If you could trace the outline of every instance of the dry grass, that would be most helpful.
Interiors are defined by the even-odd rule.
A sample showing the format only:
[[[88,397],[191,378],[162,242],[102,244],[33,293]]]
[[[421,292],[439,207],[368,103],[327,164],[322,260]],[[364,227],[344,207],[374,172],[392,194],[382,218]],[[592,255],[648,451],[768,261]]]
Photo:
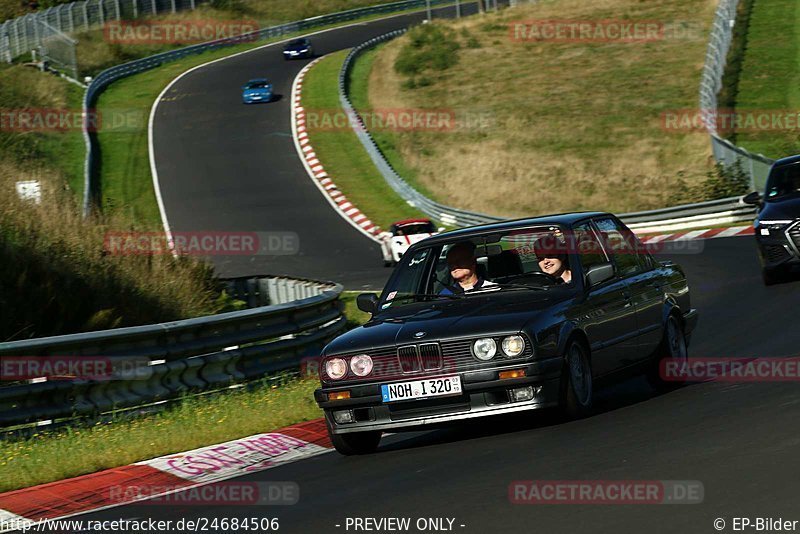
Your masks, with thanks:
[[[128,256],[109,253],[105,246],[106,232],[135,231],[136,227],[121,218],[94,218],[87,221],[81,217],[78,202],[66,188],[63,181],[51,177],[46,169],[22,169],[7,163],[0,163],[0,186],[4,200],[0,208],[0,338],[4,341],[167,321],[214,313],[230,303],[225,298],[220,299],[217,286],[209,267],[191,258],[174,259],[168,255],[146,256]],[[43,197],[40,204],[20,200],[14,192],[14,182],[21,179],[37,179],[43,184]]]
[[[427,74],[430,85],[409,90],[394,68],[395,59],[409,38],[403,37],[382,48],[370,75],[369,103],[374,108],[427,108],[455,110],[457,116],[482,114],[490,120],[488,128],[460,128],[448,133],[418,131],[391,134],[397,149],[418,180],[443,203],[493,214],[512,216],[584,209],[600,209],[618,212],[664,207],[686,187],[700,183],[712,168],[707,137],[701,133],[668,133],[662,129],[661,112],[695,107],[708,32],[716,2],[709,0],[604,0],[597,2],[565,0],[506,10],[497,15],[476,16],[452,24],[462,41],[457,66],[444,71]],[[542,19],[595,20],[624,18],[633,20],[700,23],[701,27],[691,38],[640,43],[515,42],[510,39],[509,22]],[[470,37],[478,40],[479,47],[466,46]]]

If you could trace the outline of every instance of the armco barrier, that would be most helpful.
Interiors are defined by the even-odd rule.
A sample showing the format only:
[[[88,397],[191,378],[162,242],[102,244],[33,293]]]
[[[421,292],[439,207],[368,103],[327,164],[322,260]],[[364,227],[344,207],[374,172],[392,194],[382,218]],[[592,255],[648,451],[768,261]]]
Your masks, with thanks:
[[[236,297],[263,304],[273,297],[277,299],[299,298],[245,310],[174,322],[4,343],[0,343],[0,366],[11,358],[52,356],[82,358],[97,357],[125,369],[122,375],[109,379],[84,378],[49,380],[38,379],[13,382],[0,382],[0,430],[19,425],[98,415],[111,411],[144,406],[152,403],[179,398],[187,393],[213,390],[263,377],[267,373],[299,368],[303,358],[317,356],[325,343],[343,331],[346,325],[339,300],[341,285],[298,280],[260,278],[227,281]]]
[[[362,18],[367,16],[384,14],[426,6],[428,0],[405,0],[371,7],[354,9],[306,19],[266,28],[229,38],[197,44],[158,54],[109,68],[98,74],[88,87],[83,100],[83,112],[88,115],[100,93],[110,84],[125,77],[136,74],[185,57],[245,42],[253,42],[298,33],[309,29],[332,25]],[[84,188],[83,209],[84,217],[90,213],[96,195],[93,180],[97,164],[95,147],[96,141],[95,134],[89,131],[88,121],[84,121],[83,133],[86,147],[86,154],[84,170]],[[431,5],[439,5],[449,3],[453,0],[429,0]]]
[[[350,122],[354,132],[378,170],[393,190],[410,205],[443,224],[460,227],[501,221],[505,218],[450,207],[438,203],[426,197],[415,189],[396,172],[378,147],[352,103],[349,96],[349,77],[356,58],[364,52],[382,43],[404,34],[406,30],[397,30],[370,40],[352,49],[345,60],[339,75],[340,103],[346,115],[352,118]],[[678,206],[656,210],[622,214],[621,219],[635,229],[675,225],[701,226],[752,221],[755,213],[753,206],[743,204],[739,196],[724,199]]]

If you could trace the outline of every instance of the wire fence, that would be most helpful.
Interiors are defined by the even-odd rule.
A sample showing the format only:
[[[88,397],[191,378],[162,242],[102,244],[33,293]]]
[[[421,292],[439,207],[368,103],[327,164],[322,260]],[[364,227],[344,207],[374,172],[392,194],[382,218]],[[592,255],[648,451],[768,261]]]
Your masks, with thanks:
[[[194,9],[202,0],[86,0],[56,6],[7,21],[0,25],[0,59],[10,63],[15,58],[43,47],[43,39],[52,29],[66,35],[102,27],[108,22],[133,19],[146,15],[155,15],[161,13],[174,13],[181,10]]]
[[[755,154],[735,145],[720,136],[717,130],[719,108],[717,96],[722,87],[727,57],[733,38],[733,32],[739,0],[720,0],[713,23],[706,55],[699,92],[699,104],[706,128],[709,134],[714,157],[716,161],[726,167],[737,166],[748,175],[752,190],[761,190],[765,188],[767,175],[774,160],[760,154]]]

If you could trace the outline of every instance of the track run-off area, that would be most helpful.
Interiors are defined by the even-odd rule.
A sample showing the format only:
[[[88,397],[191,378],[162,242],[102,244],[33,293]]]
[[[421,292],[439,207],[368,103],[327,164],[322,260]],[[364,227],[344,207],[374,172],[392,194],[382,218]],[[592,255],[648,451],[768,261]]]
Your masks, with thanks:
[[[299,485],[299,503],[288,506],[165,506],[144,502],[79,516],[83,519],[254,517],[280,518],[280,532],[314,533],[353,532],[346,518],[412,518],[450,518],[455,532],[590,532],[715,532],[714,520],[722,518],[730,531],[732,517],[800,519],[799,437],[795,422],[800,419],[800,384],[795,382],[749,383],[712,382],[690,385],[659,396],[640,378],[600,391],[596,415],[566,424],[548,413],[532,413],[439,430],[386,436],[377,454],[345,458],[333,452],[241,477],[240,481],[290,481]],[[165,91],[155,110],[152,135],[160,192],[172,231],[282,231],[298,233],[301,253],[297,255],[217,258],[214,266],[223,277],[268,273],[337,281],[349,289],[379,289],[390,273],[381,266],[379,248],[334,211],[303,169],[290,132],[291,82],[308,61],[284,62],[277,44],[211,63],[182,76]],[[769,287],[763,286],[752,235],[706,240],[690,254],[667,248],[657,259],[674,259],[685,268],[700,320],[689,350],[692,357],[783,358],[800,353],[797,311],[800,283],[796,280]],[[703,503],[691,505],[512,505],[508,488],[516,480],[695,480],[704,485]],[[423,12],[329,30],[312,36],[317,55],[349,48],[381,34],[423,20]],[[268,76],[282,99],[269,105],[242,106],[238,87],[247,79]]]

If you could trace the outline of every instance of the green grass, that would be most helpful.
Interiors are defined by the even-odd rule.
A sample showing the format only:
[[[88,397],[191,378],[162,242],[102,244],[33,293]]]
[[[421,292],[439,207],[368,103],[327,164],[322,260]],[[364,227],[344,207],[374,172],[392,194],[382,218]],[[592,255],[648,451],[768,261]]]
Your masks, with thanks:
[[[288,425],[321,417],[322,413],[313,399],[313,390],[320,384],[314,378],[269,385],[253,390],[237,390],[213,396],[190,398],[163,412],[131,420],[120,420],[88,427],[74,427],[35,434],[27,439],[0,439],[0,492],[51,482],[128,464],[160,456],[271,431]]]
[[[797,111],[800,107],[800,4],[793,0],[762,0],[754,2],[749,22],[746,48],[743,53],[736,105],[737,113],[755,110],[781,110],[794,115],[796,123]],[[735,132],[735,141],[752,152],[759,152],[771,158],[778,158],[800,152],[800,137],[798,130],[785,129],[754,132]]]
[[[349,90],[351,101],[356,110],[360,113],[372,111],[374,107],[369,104],[369,78],[377,55],[384,45],[381,45],[364,53],[358,57],[353,66],[349,78]],[[406,162],[398,150],[393,132],[371,129],[370,132],[376,144],[386,159],[399,175],[405,179],[411,186],[424,195],[431,198],[433,193],[418,178],[417,170]]]
[[[423,216],[419,211],[409,205],[393,191],[377,170],[353,131],[347,128],[333,130],[312,126],[309,121],[309,138],[316,153],[330,177],[347,198],[376,224],[386,229],[392,222],[406,218]],[[348,51],[344,50],[326,57],[310,70],[303,84],[303,103],[308,115],[312,113],[344,113],[339,105],[338,86],[338,75]]]

